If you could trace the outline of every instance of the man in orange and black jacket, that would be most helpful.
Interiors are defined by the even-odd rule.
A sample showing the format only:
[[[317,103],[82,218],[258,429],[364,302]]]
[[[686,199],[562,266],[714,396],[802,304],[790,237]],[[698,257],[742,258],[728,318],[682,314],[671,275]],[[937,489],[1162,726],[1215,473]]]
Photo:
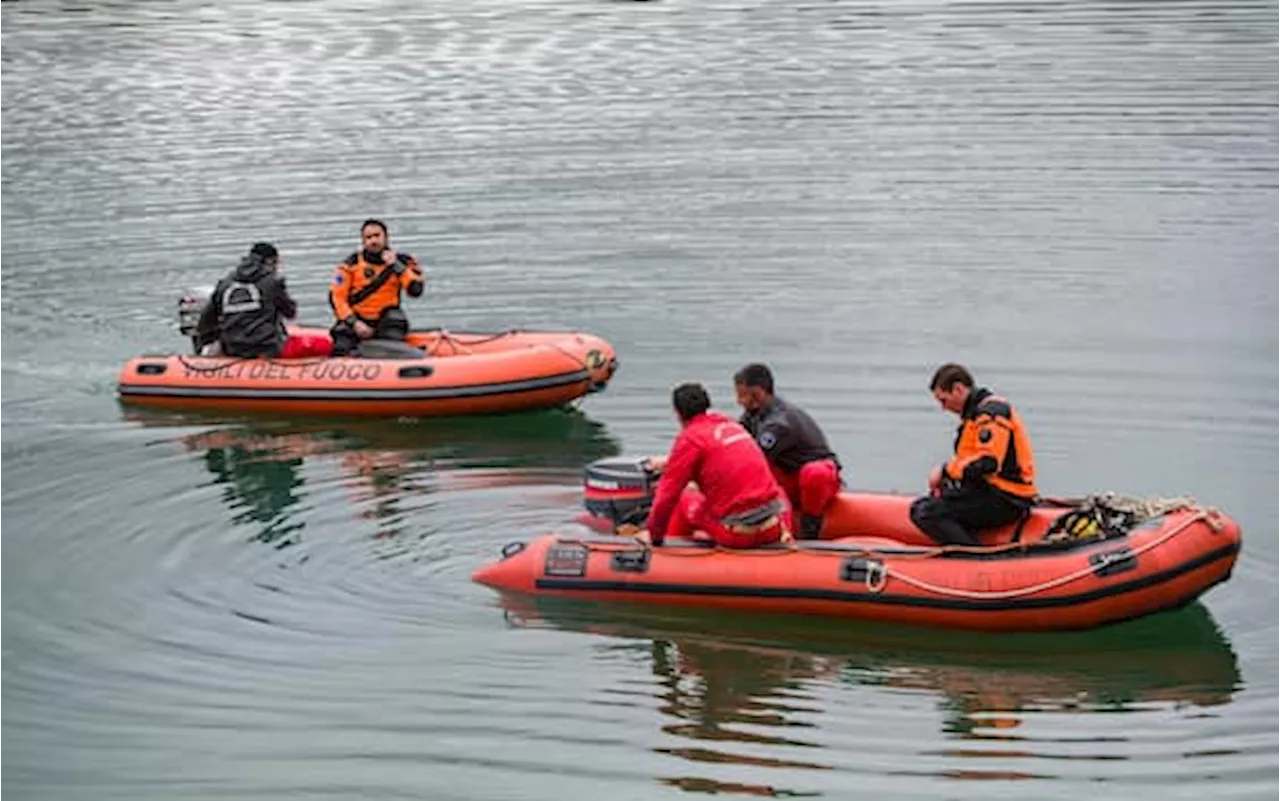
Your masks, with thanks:
[[[932,473],[929,484],[930,496],[918,499],[912,504],[910,515],[914,525],[941,544],[973,546],[980,544],[976,536],[980,530],[1013,523],[1035,504],[1038,494],[1034,479],[1034,458],[1029,437],[1021,420],[1008,401],[985,388],[974,388],[974,380],[967,369],[957,364],[945,364],[935,372],[930,388],[941,407],[958,415],[961,420],[954,447],[955,456]]]
[[[338,265],[330,291],[330,303],[338,320],[331,330],[334,356],[349,355],[358,348],[360,342],[371,338],[403,340],[409,330],[408,320],[400,306],[402,291],[412,297],[423,295],[424,281],[421,267],[412,256],[388,249],[388,230],[380,220],[371,219],[364,222],[361,229],[363,247]]]

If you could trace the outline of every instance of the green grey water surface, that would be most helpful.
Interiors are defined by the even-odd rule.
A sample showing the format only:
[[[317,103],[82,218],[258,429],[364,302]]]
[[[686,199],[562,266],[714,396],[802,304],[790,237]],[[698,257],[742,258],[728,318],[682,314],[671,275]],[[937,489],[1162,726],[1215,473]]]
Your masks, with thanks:
[[[15,798],[680,798],[706,795],[844,798],[1275,798],[1277,789],[1277,11],[1275,2],[764,2],[757,0],[379,2],[49,2],[3,3],[3,507],[3,791]],[[1234,577],[1180,613],[1077,636],[984,637],[817,621],[542,604],[500,597],[468,580],[507,541],[574,527],[581,465],[598,457],[663,451],[674,431],[666,395],[679,380],[705,380],[719,408],[732,410],[731,371],[754,358],[773,364],[784,392],[820,419],[857,488],[915,491],[950,446],[952,425],[923,386],[939,361],[958,359],[1017,404],[1032,431],[1045,491],[1191,494],[1236,516],[1246,533]],[[355,246],[359,221],[373,214],[390,222],[393,242],[427,264],[429,295],[407,307],[416,324],[466,328],[555,327],[589,330],[613,341],[624,365],[612,387],[574,410],[491,420],[357,422],[174,416],[123,409],[112,394],[118,367],[133,354],[181,348],[172,317],[180,290],[214,282],[255,239],[276,241],[306,320],[324,321],[331,266]]]

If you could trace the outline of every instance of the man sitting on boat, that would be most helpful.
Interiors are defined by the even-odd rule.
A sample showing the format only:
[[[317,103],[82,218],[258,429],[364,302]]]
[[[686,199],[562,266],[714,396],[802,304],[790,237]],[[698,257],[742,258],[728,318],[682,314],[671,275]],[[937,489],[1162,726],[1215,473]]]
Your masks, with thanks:
[[[400,306],[403,291],[413,298],[423,295],[424,279],[420,264],[411,256],[388,248],[388,229],[381,220],[369,219],[361,227],[362,249],[352,254],[337,267],[330,291],[330,302],[338,320],[331,330],[334,356],[350,355],[358,350],[361,342],[373,339],[400,341],[409,333],[409,321]]]
[[[766,458],[744,426],[722,414],[710,411],[711,401],[703,385],[688,383],[675,388],[671,401],[682,428],[667,457],[654,466],[662,471],[645,527],[634,535],[643,542],[661,545],[667,535],[687,537],[701,529],[719,545],[734,548],[752,548],[790,538],[791,514],[786,495],[775,480]]]
[[[739,422],[753,435],[768,459],[778,482],[786,492],[792,507],[800,512],[798,539],[818,539],[825,513],[838,494],[841,485],[839,460],[829,446],[822,430],[808,413],[775,395],[772,373],[765,364],[753,363],[745,366],[733,376],[738,403],[745,411]]]
[[[194,339],[198,352],[250,358],[261,356],[287,356],[285,320],[298,314],[296,303],[287,292],[284,278],[279,272],[280,258],[277,250],[271,243],[255,243],[235,269],[218,283],[200,315]]]
[[[974,379],[967,369],[957,364],[945,364],[936,370],[929,387],[940,406],[960,417],[952,459],[932,472],[929,483],[931,496],[917,499],[911,506],[910,518],[919,529],[941,544],[978,546],[977,531],[1011,523],[1023,516],[1034,504],[1038,494],[1034,479],[1034,459],[1029,437],[1023,423],[1008,401],[985,388],[974,388]]]

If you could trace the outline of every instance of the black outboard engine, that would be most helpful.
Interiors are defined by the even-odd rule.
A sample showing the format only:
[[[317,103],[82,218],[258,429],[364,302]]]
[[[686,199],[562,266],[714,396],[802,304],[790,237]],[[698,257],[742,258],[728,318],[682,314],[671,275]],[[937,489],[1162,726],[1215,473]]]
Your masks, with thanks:
[[[653,501],[659,473],[648,468],[646,458],[615,457],[598,460],[587,465],[584,469],[584,505],[592,517],[612,522],[613,529],[625,524],[643,526]]]
[[[197,341],[195,337],[200,317],[211,298],[213,287],[201,287],[184,292],[178,303],[178,310],[179,330],[182,335],[190,337],[193,345],[193,351],[198,353]]]

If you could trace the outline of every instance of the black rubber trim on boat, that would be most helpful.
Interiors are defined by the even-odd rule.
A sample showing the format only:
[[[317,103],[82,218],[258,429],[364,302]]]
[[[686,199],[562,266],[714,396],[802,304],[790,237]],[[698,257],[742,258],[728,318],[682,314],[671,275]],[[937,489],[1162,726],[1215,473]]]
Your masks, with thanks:
[[[671,594],[695,596],[725,596],[751,598],[782,598],[839,601],[954,610],[987,611],[1057,608],[1095,601],[1155,586],[1234,555],[1240,550],[1238,543],[1223,547],[1164,571],[1127,582],[1069,596],[1015,600],[1001,599],[923,598],[882,593],[804,588],[787,588],[673,584],[607,580],[570,580],[542,578],[535,580],[536,589],[645,594]]]
[[[117,388],[120,395],[129,396],[258,400],[313,400],[374,401],[433,400],[476,397],[527,392],[564,386],[591,380],[585,369],[574,372],[517,381],[473,385],[406,389],[283,389],[236,387],[183,387],[119,384]]]

